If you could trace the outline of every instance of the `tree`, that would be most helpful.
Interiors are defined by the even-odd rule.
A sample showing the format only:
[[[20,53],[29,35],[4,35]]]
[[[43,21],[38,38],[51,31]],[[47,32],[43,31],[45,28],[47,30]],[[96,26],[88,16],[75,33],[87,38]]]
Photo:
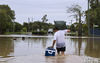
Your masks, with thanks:
[[[42,22],[45,23],[48,21],[47,17],[46,19],[47,15],[44,15],[42,18]]]
[[[98,0],[90,0],[90,5],[92,9],[93,9],[97,8],[100,4],[100,1]]]
[[[23,25],[23,29],[25,27],[28,33],[28,23],[24,22]]]
[[[89,19],[90,23],[89,21],[90,27],[90,28],[94,28],[93,27],[94,24],[99,26],[98,28],[100,28],[100,2],[99,0],[90,0],[90,9],[86,11],[85,15],[86,13],[86,21],[88,24],[88,11],[89,13]]]
[[[7,5],[0,5],[0,34],[2,34],[6,32],[7,30],[11,31],[12,26],[11,26],[13,21],[15,18],[15,14],[13,10],[11,10],[11,8]]]
[[[74,24],[73,24],[70,26],[70,30],[73,32],[77,31],[76,30]]]
[[[74,15],[79,17],[78,21],[79,19],[79,21],[78,34],[78,36],[82,36],[82,26],[81,17],[83,13],[82,14],[81,7],[78,5],[72,5],[72,7],[68,8],[67,12],[68,11],[69,12],[74,13]],[[77,17],[76,18],[77,20]]]
[[[15,27],[14,31],[17,32],[21,32],[22,28],[22,25],[20,23],[16,22],[13,23],[15,23]]]
[[[30,30],[29,28],[30,33],[32,31],[37,31],[37,29],[41,30],[48,31],[49,28],[53,28],[54,26],[54,25],[50,23],[46,23],[38,21],[33,21],[35,22],[25,23],[23,24],[23,28],[27,28],[28,30],[28,25],[30,25]]]
[[[23,27],[22,32],[27,32],[27,28],[25,27]]]
[[[84,35],[88,35],[88,31],[87,33],[88,29],[88,28],[87,24],[82,24],[83,29],[82,27],[83,30],[82,31]]]

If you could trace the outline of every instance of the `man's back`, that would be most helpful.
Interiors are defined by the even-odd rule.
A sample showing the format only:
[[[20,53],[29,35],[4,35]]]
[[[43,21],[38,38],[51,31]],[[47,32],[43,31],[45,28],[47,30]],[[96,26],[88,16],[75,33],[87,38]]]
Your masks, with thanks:
[[[61,43],[65,42],[65,31],[64,30],[60,30],[55,33],[56,37],[56,41],[57,43]]]

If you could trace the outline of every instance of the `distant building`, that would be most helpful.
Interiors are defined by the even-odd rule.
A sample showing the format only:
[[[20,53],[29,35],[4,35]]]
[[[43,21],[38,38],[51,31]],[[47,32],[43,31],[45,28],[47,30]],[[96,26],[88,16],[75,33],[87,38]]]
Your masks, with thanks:
[[[53,33],[53,29],[51,27],[49,30],[48,28],[48,33]]]

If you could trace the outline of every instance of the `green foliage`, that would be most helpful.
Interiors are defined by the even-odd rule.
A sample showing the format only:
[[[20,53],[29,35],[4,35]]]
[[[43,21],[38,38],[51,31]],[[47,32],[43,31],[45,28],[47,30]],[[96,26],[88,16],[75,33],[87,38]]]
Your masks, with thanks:
[[[26,23],[23,24],[23,27],[26,27],[29,32],[33,31],[37,31],[38,28],[40,31],[43,30],[47,31],[49,28],[53,28],[55,26],[50,23],[46,23],[37,21],[34,22]]]
[[[78,29],[79,28],[79,23],[74,23],[70,26],[71,33],[72,35],[75,35],[75,34],[72,33],[76,33],[76,31],[80,30]],[[88,27],[87,27],[87,24],[82,24],[82,35],[88,35]],[[78,35],[76,34],[76,35]]]
[[[23,24],[23,28],[27,28],[25,29],[28,30],[28,25],[29,27],[28,23],[24,22]]]
[[[32,34],[39,35],[43,35],[47,34],[47,31],[42,31],[36,32],[38,31],[33,31]]]
[[[17,22],[14,22],[14,31],[17,32],[21,32],[22,28],[22,25]]]
[[[4,34],[6,35],[15,34],[26,34],[26,32],[5,32]]]
[[[93,10],[94,9],[98,7],[99,7],[100,4],[99,0],[90,0],[90,6]]]
[[[71,32],[75,32],[76,30],[75,26],[74,25],[73,23],[70,27]]]
[[[16,19],[15,18],[15,14],[13,10],[12,11],[8,5],[0,5],[0,34],[2,34],[6,32],[7,31],[12,31],[12,20]]]
[[[49,20],[46,18],[48,16],[46,15],[45,15],[41,18],[43,23],[45,23]]]
[[[88,11],[89,13],[89,23],[90,21],[89,25],[90,23],[90,28],[93,28],[93,24],[98,25],[100,28],[100,2],[97,0],[90,0],[90,6],[91,8],[90,9],[86,11],[86,20],[88,23],[88,19],[87,15],[88,17]]]
[[[27,32],[27,28],[25,27],[23,27],[22,30],[22,32]]]
[[[88,29],[87,24],[82,24],[82,29],[83,35],[88,35]]]

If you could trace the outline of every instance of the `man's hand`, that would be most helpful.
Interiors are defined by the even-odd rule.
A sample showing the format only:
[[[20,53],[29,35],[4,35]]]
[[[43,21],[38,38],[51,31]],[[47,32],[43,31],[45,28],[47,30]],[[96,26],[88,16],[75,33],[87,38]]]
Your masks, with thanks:
[[[49,46],[48,48],[55,48],[53,46]]]
[[[54,46],[51,46],[51,48],[54,48]]]
[[[68,32],[70,32],[69,28],[67,31]]]

